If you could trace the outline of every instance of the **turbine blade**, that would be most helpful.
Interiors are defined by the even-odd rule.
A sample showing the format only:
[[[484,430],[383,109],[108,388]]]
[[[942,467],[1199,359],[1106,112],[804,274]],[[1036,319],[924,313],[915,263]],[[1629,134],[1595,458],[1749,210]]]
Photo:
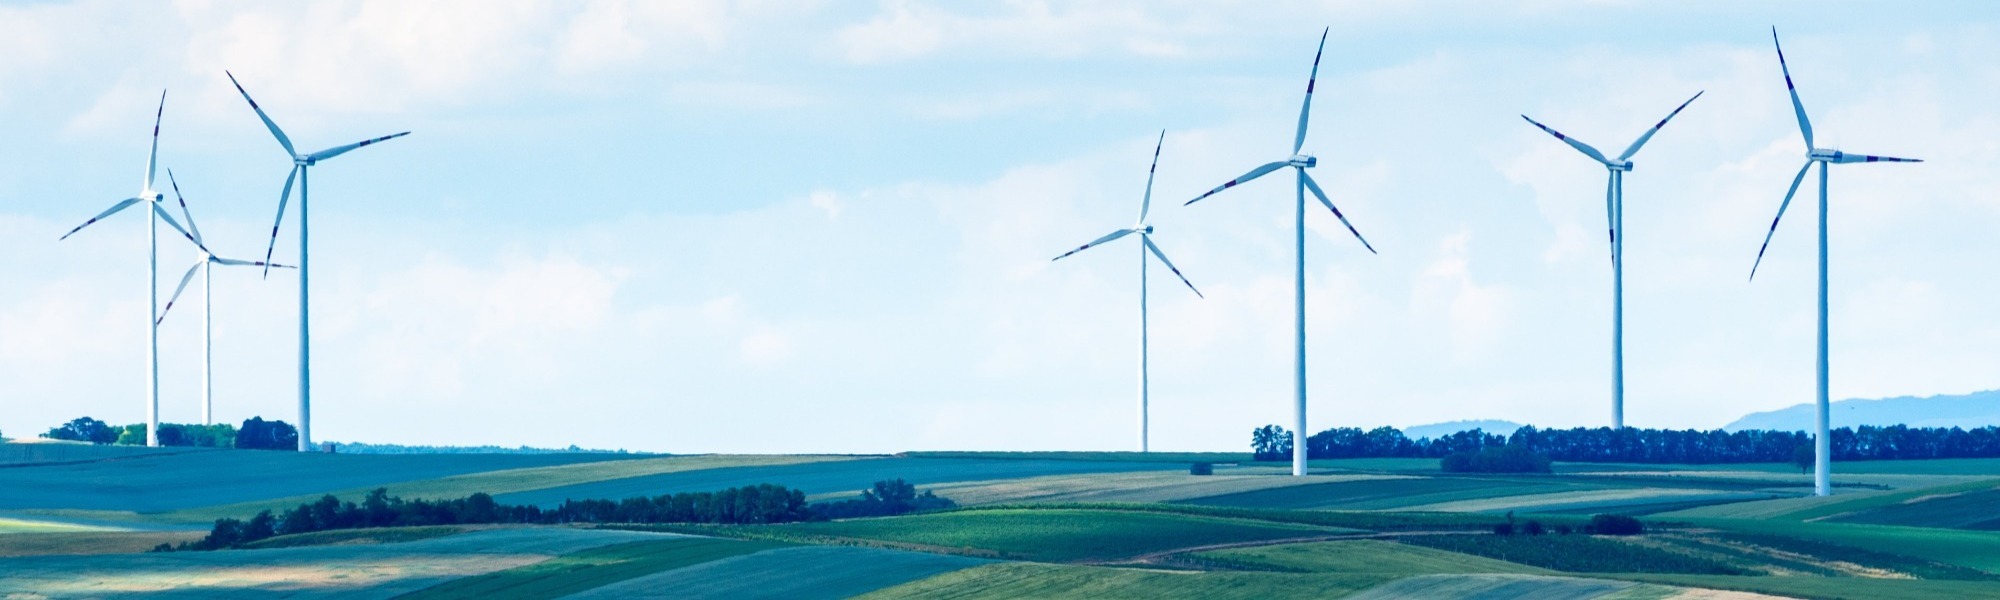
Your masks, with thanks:
[[[1153,188],[1154,178],[1157,168],[1157,164],[1165,133],[1163,129],[1156,144],[1156,148],[1152,164],[1149,168],[1149,173],[1144,195],[1142,201],[1142,209],[1137,223],[1145,224],[1150,208],[1150,196]]]
[[[286,135],[266,114],[235,79],[232,73],[225,71],[232,83],[253,109],[284,149],[288,155],[296,158],[297,154],[292,143]]]
[[[178,187],[176,179],[171,169],[168,169],[170,182],[189,229],[193,236],[193,240],[198,245],[204,244],[202,235]]]
[[[156,110],[156,122],[153,130],[151,150],[147,166],[147,173],[143,189],[148,192],[152,191],[156,176],[159,132],[166,94],[166,90],[163,89],[158,108]]]
[[[1607,212],[1607,229],[1611,245],[1609,249],[1612,262],[1615,266],[1617,262],[1616,247],[1617,238],[1616,229],[1616,218],[1614,204],[1614,186],[1616,182],[1615,174],[1607,178],[1606,204]]]
[[[155,323],[156,326],[162,322],[173,306],[203,263],[198,262],[188,270],[179,283],[173,295],[157,317]]]
[[[411,132],[406,131],[341,146],[326,149],[308,155],[308,159],[314,161],[329,159],[355,149],[403,136],[409,135]]]
[[[157,202],[148,202],[153,211],[171,227],[178,232],[191,243],[193,243],[205,252],[208,250],[201,243],[195,240],[191,233],[174,220],[168,212]]]
[[[295,166],[289,174],[283,189],[269,244],[267,246],[267,254],[264,262],[269,263],[274,248],[277,236],[293,184],[302,166]],[[264,276],[267,277],[269,268],[265,267]]]
[[[1287,166],[1289,162],[1279,161],[1262,165],[1203,194],[1183,204],[1190,205],[1224,190],[1255,179],[1280,168]]]
[[[1156,245],[1150,240],[1150,236],[1146,236],[1142,235],[1142,241],[1145,247],[1156,257],[1192,291],[1197,294],[1198,298],[1205,298],[1193,284],[1185,277]]]
[[[1810,159],[1799,171],[1791,185],[1784,199],[1767,235],[1766,239],[1760,249],[1749,278],[1753,282],[1754,276],[1761,263],[1761,259],[1768,247],[1770,241],[1774,235],[1777,226],[1794,195],[1813,163]]]
[[[1351,224],[1330,200],[1312,178],[1301,170],[1302,180],[1305,186],[1318,198],[1320,202],[1328,208],[1372,254],[1378,254],[1359,232]]]
[[[1137,230],[1129,229],[1120,229],[1083,245],[1052,259],[1052,262],[1077,253],[1089,248],[1100,245],[1125,236],[1135,232]]]
[[[1901,158],[1882,156],[1855,154],[1837,153],[1834,162],[1844,164],[1850,163],[1895,162],[1924,162],[1920,159]]]
[[[72,229],[59,238],[59,241],[67,238],[88,226],[143,200],[140,198],[128,198],[117,203],[108,209],[91,218],[84,223]]]
[[[275,263],[269,263],[262,261],[251,261],[218,257],[213,257],[213,261],[218,264],[229,266],[248,266],[263,267],[286,268],[296,268],[295,266]]]
[[[1686,101],[1631,144],[1617,159],[1621,162],[1628,160],[1655,134],[1688,105],[1701,96],[1706,90],[1702,90]]]
[[[1608,159],[1599,151],[1593,147],[1580,141],[1565,135],[1530,118],[1525,115],[1521,115],[1523,119],[1576,149],[1595,160],[1608,166],[1617,164]]]
[[[1781,62],[1781,70],[1784,75],[1787,87],[1804,140],[1809,150],[1814,147],[1814,136],[1809,120],[1798,95],[1789,72],[1788,65],[1785,60],[1775,27],[1772,28],[1774,44]]]
[[[1323,34],[1316,52],[1309,80],[1298,123],[1293,153],[1297,154],[1302,147],[1307,132],[1309,115],[1313,92],[1316,82],[1317,68],[1323,55],[1324,43],[1330,28],[1323,29]]]

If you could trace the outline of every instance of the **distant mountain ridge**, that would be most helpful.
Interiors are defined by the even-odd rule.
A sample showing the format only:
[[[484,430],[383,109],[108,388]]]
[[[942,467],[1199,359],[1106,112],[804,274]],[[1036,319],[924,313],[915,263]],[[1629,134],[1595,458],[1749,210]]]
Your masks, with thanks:
[[[1901,424],[1911,427],[1970,428],[2000,425],[2000,390],[1988,390],[1960,395],[1937,395],[1923,398],[1908,396],[1880,399],[1850,399],[1831,402],[1829,416],[1830,426],[1835,428],[1865,425],[1882,426]],[[1728,431],[1763,429],[1790,431],[1810,431],[1814,426],[1817,413],[1813,404],[1805,403],[1777,410],[1746,415],[1723,427]]]
[[[1482,430],[1486,433],[1509,436],[1523,425],[1511,421],[1487,419],[1488,420],[1465,420],[1414,426],[1401,428],[1406,438],[1413,439],[1426,438],[1437,439],[1450,434],[1476,429]]]

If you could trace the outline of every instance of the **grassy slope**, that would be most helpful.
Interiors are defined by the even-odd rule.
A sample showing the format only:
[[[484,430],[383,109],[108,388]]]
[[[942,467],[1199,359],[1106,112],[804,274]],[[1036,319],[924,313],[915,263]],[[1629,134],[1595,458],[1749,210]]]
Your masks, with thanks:
[[[1183,501],[1190,504],[1301,510],[1343,509],[1348,510],[1371,510],[1392,509],[1427,504],[1531,494],[1602,489],[1602,485],[1566,481],[1552,478],[1529,479],[1468,477],[1416,477],[1412,478],[1340,481],[1220,495]]]
[[[459,498],[478,492],[500,494],[617,479],[723,468],[789,465],[847,460],[852,457],[795,455],[697,455],[636,459],[491,471],[376,486],[371,486],[177,511],[158,516],[165,521],[202,522],[225,517],[244,518],[262,510],[280,511],[311,502],[328,493],[349,501],[358,501],[375,487],[387,487],[392,495],[408,498]]]
[[[994,451],[987,452],[970,451],[912,451],[897,455],[915,458],[970,458],[1059,460],[1185,463],[1205,462],[1214,464],[1227,463],[1252,464],[1255,458],[1250,452],[1102,452],[1068,451],[1016,452]]]
[[[783,598],[795,600],[842,599],[990,562],[957,556],[854,547],[830,546],[797,546],[736,556],[635,578],[567,597],[572,600],[656,597],[665,592],[680,598]]]
[[[1392,580],[1398,575],[1358,574],[1311,574],[1224,572],[1194,573],[1151,570],[1023,563],[1002,563],[967,569],[877,591],[860,597],[871,600],[948,598],[962,600],[1029,598],[1151,599],[1172,597],[1183,598],[1266,600],[1278,597],[1339,597]]]
[[[1147,471],[1113,474],[1099,473],[951,483],[930,486],[931,490],[964,506],[1004,503],[1037,502],[1164,502],[1326,482],[1330,480],[1352,481],[1399,476],[1383,475],[1351,475],[1304,478],[1289,477],[1273,468],[1219,468],[1214,476],[1195,476],[1179,471]]]
[[[1842,600],[1904,600],[1918,598],[1977,600],[2000,599],[2000,587],[1988,582],[1860,578],[1856,577],[1762,577],[1662,574],[1599,574],[1600,577],[1702,588],[1743,591],[1791,597]]]
[[[199,539],[204,533],[187,531],[135,531],[131,532],[79,532],[19,533],[0,535],[0,557],[54,555],[113,554],[145,552],[161,543],[172,544]]]
[[[1981,490],[1916,498],[1899,503],[1829,518],[1828,520],[1839,522],[1982,530],[2000,530],[2000,512],[1995,512],[1995,507],[2000,505],[2000,489]]]
[[[967,510],[884,518],[756,527],[754,533],[802,540],[838,543],[851,540],[887,542],[938,551],[1004,558],[1058,562],[1119,560],[1158,551],[1240,541],[1290,539],[1354,532],[1347,529],[1184,514],[1086,509],[1016,509]]]
[[[1690,521],[1693,525],[1732,532],[1780,536],[1851,547],[1877,550],[2000,574],[2000,532],[1987,532],[1823,522],[1806,523],[1791,521],[1727,519],[1699,519]]]
[[[1218,564],[1256,570],[1261,569],[1292,572],[1413,574],[1490,573],[1520,573],[1545,574],[1551,572],[1536,567],[1476,556],[1380,540],[1343,540],[1227,549],[1195,553],[1195,557],[1214,561]]]
[[[733,540],[710,538],[677,538],[632,542],[590,549],[557,557],[540,563],[453,580],[403,596],[407,599],[427,599],[499,597],[527,599],[555,598],[658,572],[783,546],[776,542]]]

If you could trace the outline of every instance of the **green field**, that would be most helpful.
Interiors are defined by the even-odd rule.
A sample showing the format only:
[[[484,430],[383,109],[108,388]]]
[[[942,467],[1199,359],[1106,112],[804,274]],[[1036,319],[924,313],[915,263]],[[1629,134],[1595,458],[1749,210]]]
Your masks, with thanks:
[[[1778,465],[1563,465],[1552,475],[1445,475],[1428,459],[1315,460],[1313,477],[1293,478],[1282,464],[1229,462],[1237,453],[1136,455],[1132,453],[915,453],[890,457],[788,456],[331,457],[254,451],[137,449],[48,444],[25,449],[0,446],[0,482],[24,491],[0,501],[0,597],[147,596],[222,597],[614,598],[671,592],[675,597],[901,598],[1414,597],[1644,600],[1731,590],[1807,598],[2000,597],[2000,531],[1998,461],[1925,461],[1855,465],[1832,498],[1799,497],[1802,478]],[[872,482],[897,476],[963,504],[959,509],[892,517],[765,525],[617,524],[583,527],[466,525],[329,531],[272,538],[238,550],[146,554],[145,548],[190,540],[200,533],[146,528],[206,526],[206,520],[297,504],[329,492],[353,499],[383,480],[395,496],[445,498],[487,491],[506,501],[538,503],[774,483],[805,491],[814,500],[848,499]],[[1630,537],[1493,535],[1511,512],[1522,523],[1577,527],[1599,512],[1650,514],[1648,534]],[[1185,463],[1217,462],[1216,475],[1190,476]],[[276,473],[288,474],[283,487],[258,484]]]
[[[708,562],[728,557],[780,547],[779,543],[708,538],[672,538],[631,542],[589,549],[529,565],[453,580],[403,596],[408,599],[433,599],[499,597],[526,599],[556,598],[655,573]]]
[[[1235,542],[1307,538],[1356,532],[1349,529],[1194,515],[1113,510],[1008,508],[967,510],[899,517],[768,526],[756,529],[789,539],[887,542],[898,547],[1010,559],[1056,562],[1109,561],[1127,559],[1154,552]]]

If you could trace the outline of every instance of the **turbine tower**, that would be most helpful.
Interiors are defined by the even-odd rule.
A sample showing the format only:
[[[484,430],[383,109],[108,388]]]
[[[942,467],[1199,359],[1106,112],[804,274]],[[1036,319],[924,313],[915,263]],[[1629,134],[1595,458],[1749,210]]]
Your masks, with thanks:
[[[1140,235],[1141,244],[1139,253],[1141,257],[1139,310],[1140,318],[1139,403],[1138,436],[1140,452],[1149,452],[1149,404],[1147,288],[1148,253],[1156,257],[1200,298],[1200,293],[1149,238],[1155,229],[1147,223],[1153,179],[1164,134],[1162,130],[1153,158],[1138,220],[1131,228],[1117,230],[1052,259],[1053,262],[1085,250],[1135,233]]]
[[[1633,164],[1629,159],[1669,121],[1704,92],[1699,92],[1690,98],[1637,139],[1615,159],[1609,159],[1592,146],[1565,135],[1524,115],[1523,119],[1605,166],[1609,172],[1606,201],[1611,261],[1614,270],[1613,287],[1612,399],[1612,426],[1616,429],[1624,429],[1624,389],[1622,328],[1622,244],[1624,240],[1622,233],[1622,174],[1633,169]]]
[[[1754,263],[1750,276],[1752,280],[1781,218],[1807,173],[1815,164],[1819,165],[1819,198],[1818,297],[1816,383],[1817,424],[1815,442],[1815,494],[1821,496],[1831,495],[1830,472],[1829,382],[1828,345],[1828,300],[1827,170],[1829,164],[1889,162],[1923,162],[1916,159],[1845,153],[1839,150],[1821,148],[1814,145],[1813,131],[1794,86],[1774,26],[1772,33],[1792,104],[1808,151],[1805,163],[1795,176]]]
[[[296,151],[291,141],[233,77],[226,71],[229,78],[283,148],[293,163],[282,192],[265,262],[269,263],[293,184],[296,179],[300,189],[299,224],[300,233],[299,260],[299,406],[298,441],[300,452],[313,449],[310,434],[310,363],[308,225],[309,169],[320,161],[329,159],[361,147],[408,135],[407,131],[304,154]],[[267,277],[269,264],[264,268]]]
[[[1358,238],[1371,253],[1376,252],[1345,218],[1306,171],[1317,164],[1316,157],[1298,153],[1305,139],[1316,74],[1327,33],[1323,31],[1319,49],[1316,53],[1298,123],[1292,155],[1286,159],[1265,164],[1219,186],[1186,203],[1190,204],[1284,167],[1293,167],[1296,172],[1297,201],[1295,209],[1295,320],[1296,326],[1295,375],[1295,414],[1293,476],[1303,476],[1307,473],[1305,340],[1306,334],[1304,260],[1305,220],[1305,192],[1309,190]]]
[[[140,193],[135,197],[124,199],[61,236],[60,241],[109,216],[135,204],[147,203],[150,210],[148,229],[149,244],[148,329],[149,340],[147,356],[147,446],[158,446],[159,369],[157,324],[151,316],[157,311],[157,223],[162,219],[185,236],[189,234],[160,206],[162,195],[153,190],[157,164],[159,130],[166,94],[163,89],[156,115],[151,148]]]
[[[212,425],[212,269],[213,265],[236,266],[268,266],[264,261],[249,261],[219,257],[206,247],[203,237],[179,189],[173,173],[169,168],[170,182],[191,234],[190,240],[203,257],[185,273],[169,301],[155,320],[155,326],[162,322],[199,269],[204,282],[203,298],[204,310],[202,323],[203,331],[203,388],[202,417],[204,425]],[[281,268],[294,268],[288,265],[269,264]]]

